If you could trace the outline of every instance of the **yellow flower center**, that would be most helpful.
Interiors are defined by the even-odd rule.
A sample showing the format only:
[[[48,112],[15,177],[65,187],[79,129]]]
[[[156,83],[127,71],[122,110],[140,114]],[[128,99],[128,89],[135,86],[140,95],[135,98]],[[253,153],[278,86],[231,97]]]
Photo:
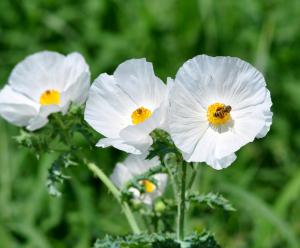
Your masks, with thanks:
[[[232,108],[231,107],[231,106],[220,103],[214,103],[208,107],[207,114],[207,118],[210,124],[217,125],[225,124],[227,122],[231,119],[230,113]]]
[[[142,107],[141,107],[137,109],[132,113],[131,117],[132,121],[132,123],[135,125],[143,122],[149,118],[152,114],[152,113],[149,109]]]
[[[51,105],[53,104],[58,105],[60,102],[60,93],[58,91],[54,90],[46,90],[40,97],[40,104],[43,105]]]
[[[156,187],[156,185],[150,181],[148,180],[141,180],[140,183],[145,189],[146,194],[147,193],[151,193],[155,191]]]

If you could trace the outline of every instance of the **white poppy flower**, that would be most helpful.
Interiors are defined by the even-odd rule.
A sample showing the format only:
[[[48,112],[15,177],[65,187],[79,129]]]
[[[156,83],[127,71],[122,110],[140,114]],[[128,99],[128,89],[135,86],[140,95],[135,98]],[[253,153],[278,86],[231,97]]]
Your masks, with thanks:
[[[84,59],[79,53],[72,53],[66,56],[53,52],[44,51],[36,53],[27,57],[15,66],[8,80],[8,84],[0,91],[0,114],[3,118],[17,126],[24,126],[29,130],[33,131],[42,127],[48,122],[48,115],[55,112],[59,112],[66,113],[71,102],[81,104],[85,101],[88,93],[90,78],[89,68]]]
[[[109,75],[105,73],[101,74],[94,82],[91,87],[86,105],[85,114],[85,120],[98,132],[107,137],[102,139],[97,144],[98,147],[104,147],[113,146],[118,149],[135,154],[142,154],[150,147],[153,141],[149,134],[156,128],[163,128],[166,122],[167,106],[167,87],[159,78],[155,76],[152,65],[144,59],[132,59],[126,61],[118,66],[113,75]]]
[[[160,163],[159,158],[155,157],[150,160],[146,160],[144,155],[135,155],[131,154],[126,158],[124,162],[117,164],[111,176],[112,181],[119,189],[123,189],[130,180],[137,176],[142,174],[146,172],[151,168],[159,165]],[[165,189],[167,182],[167,175],[163,173],[158,173],[153,176],[157,183],[157,185],[148,180],[141,180],[140,183],[144,187],[145,191],[144,193],[140,193],[136,188],[132,188],[128,189],[133,193],[134,198],[142,201],[146,204],[151,205],[154,199],[162,195]]]
[[[270,109],[272,104],[269,91],[267,90],[265,81],[263,75],[251,65],[237,58],[227,57],[210,57],[205,55],[201,55],[187,61],[178,71],[170,96],[170,132],[175,144],[183,153],[184,159],[189,162],[205,162],[212,167],[216,169],[220,169],[228,167],[236,158],[235,153],[239,148],[252,141],[256,138],[260,138],[266,135],[270,128],[272,120],[272,113]]]

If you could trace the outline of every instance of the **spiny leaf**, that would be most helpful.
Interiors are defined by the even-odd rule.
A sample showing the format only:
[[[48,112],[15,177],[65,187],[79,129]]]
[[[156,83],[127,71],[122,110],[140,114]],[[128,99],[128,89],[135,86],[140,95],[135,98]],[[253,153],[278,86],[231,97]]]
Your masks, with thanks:
[[[68,168],[69,166],[73,166],[77,165],[77,161],[76,163],[73,158],[71,153],[65,153],[60,156],[53,162],[51,167],[48,171],[48,176],[46,184],[49,194],[53,196],[57,197],[61,196],[61,191],[57,188],[59,184],[62,184],[66,179],[70,179],[71,178],[63,173],[64,168]]]
[[[41,153],[49,151],[49,141],[54,139],[55,135],[47,128],[44,129],[37,132],[29,132],[23,129],[20,130],[20,134],[19,135],[14,137],[15,141],[20,145],[29,149],[39,156]]]
[[[211,193],[211,192],[207,194],[201,194],[195,193],[191,194],[187,197],[187,201],[191,200],[189,201],[196,203],[205,204],[209,207],[213,209],[217,207],[224,209],[226,211],[234,211],[236,210],[227,199],[222,196],[221,194],[217,193]]]
[[[158,129],[151,133],[151,136],[153,140],[153,144],[150,149],[147,159],[151,159],[156,156],[158,156],[162,162],[165,156],[165,155],[172,152],[175,153],[177,150],[168,133],[162,130]]]
[[[189,248],[221,248],[220,244],[219,246],[218,244],[214,238],[212,234],[204,232],[206,233],[199,234],[195,233],[193,234],[184,241],[191,244],[190,245]]]
[[[94,248],[221,248],[217,243],[214,238],[210,233],[205,232],[200,234],[195,233],[188,237],[182,242],[176,241],[175,234],[147,234],[131,235],[120,237],[107,236],[103,239],[99,239],[94,243]]]

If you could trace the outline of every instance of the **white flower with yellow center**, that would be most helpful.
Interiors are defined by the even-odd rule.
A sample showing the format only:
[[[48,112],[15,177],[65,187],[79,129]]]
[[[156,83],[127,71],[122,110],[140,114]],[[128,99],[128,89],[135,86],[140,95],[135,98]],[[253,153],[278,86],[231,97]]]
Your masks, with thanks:
[[[112,181],[118,188],[122,190],[130,180],[131,180],[136,176],[141,175],[149,170],[150,168],[158,166],[160,163],[159,158],[155,157],[150,160],[146,160],[144,155],[135,155],[131,154],[126,158],[124,162],[117,164],[111,176]],[[144,193],[139,192],[136,188],[130,188],[129,191],[132,192],[135,199],[140,200],[146,204],[151,205],[154,199],[162,195],[165,189],[167,182],[167,175],[162,173],[153,175],[153,179],[157,180],[155,184],[149,180],[142,180],[139,182],[144,188]]]
[[[236,158],[235,153],[241,147],[257,138],[264,137],[269,130],[272,120],[272,113],[270,109],[272,104],[269,91],[267,90],[265,81],[263,75],[251,65],[237,58],[227,57],[212,57],[201,55],[187,61],[179,70],[176,76],[173,88],[170,94],[170,132],[175,144],[183,153],[184,158],[189,162],[205,162],[212,167],[216,169],[220,169],[228,167]]]
[[[90,75],[89,68],[84,59],[79,53],[72,53],[66,56],[53,52],[43,51],[45,52],[39,52],[29,56],[15,66],[8,80],[8,84],[0,91],[0,115],[8,121],[18,126],[23,126],[32,131],[43,127],[48,121],[49,114],[56,112],[66,113],[71,102],[78,104],[82,104],[86,99],[88,92],[90,81]]]
[[[85,120],[98,132],[107,137],[100,140],[96,146],[103,147],[113,146],[116,148],[125,151],[129,153],[140,154],[144,153],[152,144],[152,139],[149,134],[156,128],[163,128],[166,122],[167,106],[167,87],[159,78],[155,76],[152,65],[144,59],[132,59],[126,61],[118,66],[113,75],[109,75],[105,73],[101,74],[94,82],[91,87],[86,105],[85,114]]]

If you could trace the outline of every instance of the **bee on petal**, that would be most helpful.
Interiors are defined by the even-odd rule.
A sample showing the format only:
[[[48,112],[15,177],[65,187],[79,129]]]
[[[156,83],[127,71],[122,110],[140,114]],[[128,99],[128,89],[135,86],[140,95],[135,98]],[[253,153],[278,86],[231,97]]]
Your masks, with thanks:
[[[262,74],[250,64],[237,58],[227,57],[212,57],[204,55],[200,55],[184,63],[177,73],[170,95],[169,127],[171,136],[176,146],[182,151],[184,159],[189,162],[205,162],[210,166],[216,169],[222,169],[227,167],[236,159],[235,152],[247,143],[251,142],[256,138],[260,138],[265,136],[269,130],[272,122],[271,101],[270,92],[266,87],[266,83]]]

